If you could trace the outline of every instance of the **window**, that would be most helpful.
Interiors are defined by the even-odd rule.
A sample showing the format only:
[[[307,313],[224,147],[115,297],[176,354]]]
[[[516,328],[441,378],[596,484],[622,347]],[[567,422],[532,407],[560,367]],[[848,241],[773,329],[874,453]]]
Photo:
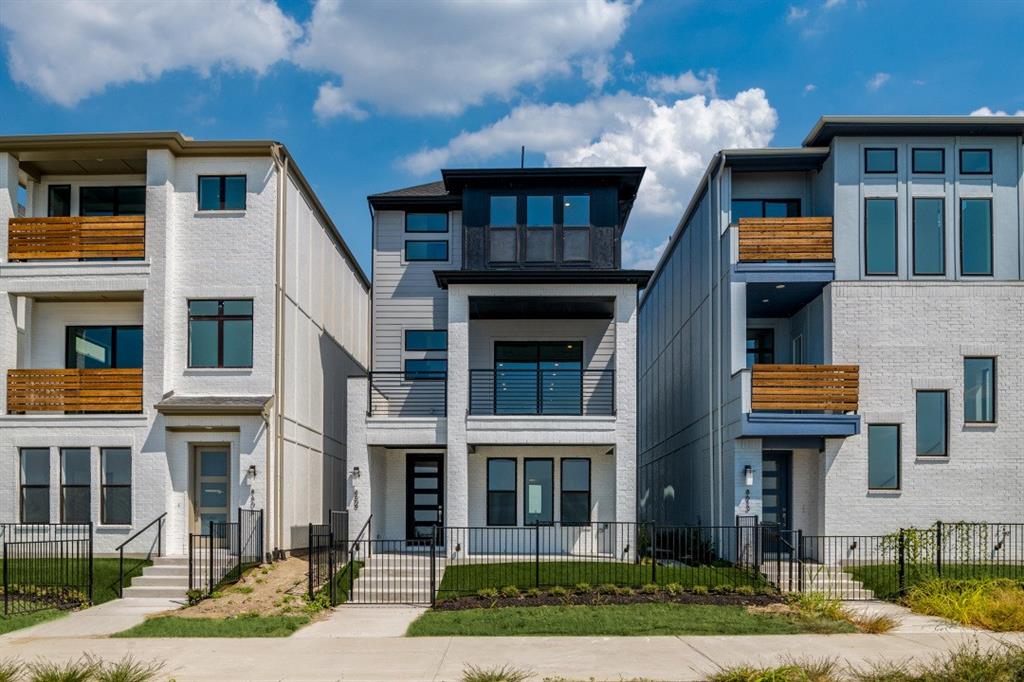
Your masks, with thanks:
[[[102,216],[145,215],[145,186],[95,186],[93,187],[80,187],[79,216]]]
[[[970,357],[964,359],[964,421],[970,423],[993,423],[995,419],[996,383],[996,359],[992,357]]]
[[[447,349],[447,330],[405,330],[405,351],[443,351]]]
[[[891,425],[873,424],[868,426],[868,483],[869,489],[878,490],[898,490],[900,486],[900,425]]]
[[[563,199],[563,207],[562,260],[566,262],[584,262],[590,260],[590,233],[591,217],[590,210],[591,204],[589,195],[565,195]]]
[[[590,204],[590,195],[567,195],[563,197],[563,226],[585,226],[589,227],[591,223]]]
[[[233,210],[240,211],[246,208],[247,177],[243,175],[211,175],[207,176],[199,176],[199,183],[198,202],[200,211]]]
[[[770,329],[748,329],[747,334],[746,349],[747,367],[751,369],[754,364],[772,364],[774,361],[774,330]]]
[[[411,380],[437,380],[446,378],[447,365],[447,361],[443,359],[407,359],[404,364],[405,378]]]
[[[563,458],[561,462],[561,522],[568,525],[577,524],[588,524],[590,520],[591,497],[590,490],[591,481],[590,460],[583,458]]]
[[[738,199],[732,201],[732,219],[735,223],[741,218],[750,217],[754,218],[773,217],[800,217],[800,201],[796,199]]]
[[[143,335],[141,326],[67,326],[66,331],[66,369],[142,368],[143,356]]]
[[[944,198],[914,198],[913,203],[913,259],[915,275],[943,275],[945,271],[945,256],[944,243],[945,239]]]
[[[406,213],[405,231],[416,233],[444,233],[448,232],[448,217],[446,213]]]
[[[60,452],[61,464],[61,495],[60,518],[62,523],[88,523],[91,519],[91,496],[90,492],[91,481],[90,452],[89,448],[62,448]]]
[[[492,196],[490,199],[490,210],[489,225],[492,227],[513,227],[518,224],[517,217],[517,196]]]
[[[965,175],[976,174],[992,174],[992,151],[989,149],[960,149],[960,173]]]
[[[864,154],[864,165],[865,173],[897,173],[897,154],[895,148],[866,148]]]
[[[20,452],[21,476],[20,503],[20,519],[22,523],[50,523],[50,454],[48,448],[22,448]]]
[[[193,300],[188,302],[189,322],[189,367],[197,368],[210,367],[233,368],[252,368],[253,352],[253,300]]]
[[[912,151],[912,172],[919,174],[943,174],[945,170],[944,165],[944,149],[940,148],[914,148]]]
[[[554,196],[526,196],[526,207],[527,211],[526,220],[527,231],[526,236],[526,260],[533,262],[549,262],[554,261],[554,236],[553,232],[554,218]]]
[[[488,233],[488,261],[495,263],[511,263],[518,260],[517,220],[517,196],[491,196],[490,201],[489,228]]]
[[[947,445],[948,427],[948,395],[946,391],[917,391],[916,396],[916,454],[920,456],[943,456],[948,455]]]
[[[992,199],[961,199],[961,274],[966,275],[993,275],[993,267]]]
[[[553,459],[536,459],[526,458],[524,462],[524,525],[545,525],[553,523]]]
[[[488,458],[487,463],[487,526],[515,526],[517,517],[516,502],[516,460],[508,458]]]
[[[448,241],[415,241],[407,240],[405,243],[405,257],[406,261],[448,261]]]
[[[101,453],[101,523],[130,525],[132,516],[131,493],[131,450],[127,448],[102,448]]]
[[[527,219],[526,223],[527,227],[552,227],[554,223],[554,196],[527,196],[526,200],[527,212]]]
[[[897,199],[865,199],[865,274],[870,275],[897,275]]]
[[[582,343],[570,341],[554,342],[494,342],[495,375],[495,414],[545,414],[582,415]]]
[[[792,339],[792,345],[791,360],[792,364],[804,364],[804,342],[802,334],[799,334]]]
[[[47,215],[51,217],[66,217],[71,215],[71,185],[50,185],[48,188],[48,211]]]

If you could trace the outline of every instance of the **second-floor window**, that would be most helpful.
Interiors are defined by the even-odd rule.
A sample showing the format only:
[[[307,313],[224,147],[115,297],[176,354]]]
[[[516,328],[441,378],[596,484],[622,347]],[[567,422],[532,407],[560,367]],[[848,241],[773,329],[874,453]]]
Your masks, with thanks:
[[[79,216],[112,216],[145,215],[145,186],[84,186],[79,188]]]
[[[253,363],[253,301],[248,299],[238,300],[192,300],[188,302],[189,326],[188,359],[189,368],[250,368]]]
[[[978,199],[961,199],[961,274],[966,275],[984,276],[993,274],[992,200],[985,198]]]
[[[915,275],[943,275],[945,271],[945,246],[944,199],[940,198],[914,198],[913,203],[913,266]]]
[[[48,198],[47,215],[50,217],[67,217],[71,215],[71,185],[50,185],[47,190]]]
[[[446,213],[419,213],[409,212],[405,214],[406,223],[405,226],[405,232],[416,233],[444,233],[448,232],[448,217]]]
[[[434,261],[443,262],[448,260],[448,241],[405,240],[405,261]]]
[[[68,326],[66,332],[66,369],[74,369],[141,368],[143,359],[143,331],[141,326],[111,326]]]
[[[732,219],[735,223],[741,218],[773,218],[800,217],[800,200],[796,199],[737,199],[732,201]]]
[[[966,175],[983,175],[992,173],[992,153],[991,149],[962,149],[960,152],[960,173]]]
[[[405,330],[405,339],[404,343],[406,351],[443,351],[447,350],[447,330]]]
[[[865,274],[870,275],[897,275],[897,201],[893,198],[873,198],[865,200]]]
[[[229,210],[246,210],[246,175],[206,175],[199,176],[198,199],[199,210],[204,211]]]
[[[409,380],[441,380],[446,378],[447,372],[447,360],[441,359],[406,359],[404,363],[405,378]]]
[[[991,423],[996,421],[996,359],[992,357],[969,357],[964,359],[964,421],[968,423]]]

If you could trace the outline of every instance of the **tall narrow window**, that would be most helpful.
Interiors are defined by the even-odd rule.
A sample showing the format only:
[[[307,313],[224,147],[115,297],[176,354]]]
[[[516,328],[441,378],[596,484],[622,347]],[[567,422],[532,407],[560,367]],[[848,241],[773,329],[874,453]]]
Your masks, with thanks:
[[[554,196],[526,196],[527,215],[526,226],[526,260],[534,262],[549,262],[554,260]]]
[[[746,349],[747,369],[751,368],[755,364],[770,364],[774,363],[774,329],[748,329],[746,339]]]
[[[964,359],[964,421],[971,423],[990,423],[995,421],[996,411],[996,359],[992,357],[970,357]]]
[[[993,268],[992,200],[986,199],[961,199],[961,274],[966,275],[993,275]]]
[[[208,367],[241,368],[252,367],[253,351],[253,300],[193,300],[188,302],[189,320],[189,367],[197,368]]]
[[[882,424],[873,424],[868,426],[868,485],[871,490],[898,490],[900,486],[900,425]]]
[[[517,517],[516,502],[516,460],[509,458],[488,458],[487,463],[487,526],[515,526]]]
[[[201,211],[225,210],[245,210],[246,206],[247,179],[246,175],[210,175],[208,176],[199,176],[198,204]]]
[[[101,523],[130,525],[132,516],[131,493],[131,448],[102,448],[101,453]]]
[[[914,275],[941,275],[945,273],[945,248],[944,198],[914,198],[913,203],[913,235]]]
[[[590,244],[591,204],[589,195],[565,195],[563,201],[562,260],[568,262],[575,261],[580,262],[590,260]]]
[[[518,222],[517,211],[518,198],[514,196],[492,196],[489,203],[488,252],[488,261],[496,263],[510,263],[518,260],[518,252],[517,229]]]
[[[71,185],[50,185],[48,188],[48,216],[53,217],[66,217],[71,215]]]
[[[524,525],[545,525],[553,523],[553,459],[524,459]]]
[[[864,152],[864,172],[869,174],[882,173],[896,173],[897,169],[897,153],[895,148],[866,148]]]
[[[948,436],[948,403],[946,391],[917,391],[916,396],[916,454],[920,456],[944,456],[948,454],[947,444]]]
[[[91,479],[90,452],[89,448],[62,448],[60,452],[61,458],[61,523],[88,523],[91,519]]]
[[[888,198],[865,199],[865,274],[870,275],[897,275],[897,200]]]
[[[561,463],[561,497],[560,502],[562,523],[568,525],[588,524],[590,520],[591,498],[591,460],[584,458],[562,458]]]
[[[50,523],[50,454],[48,448],[21,448],[20,453],[21,484],[20,489],[20,522],[25,523]]]

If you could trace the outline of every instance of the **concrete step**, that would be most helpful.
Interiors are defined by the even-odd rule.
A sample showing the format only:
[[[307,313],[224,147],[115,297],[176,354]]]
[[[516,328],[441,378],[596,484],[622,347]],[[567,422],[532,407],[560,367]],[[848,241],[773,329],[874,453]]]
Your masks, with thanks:
[[[187,565],[180,566],[172,565],[167,566],[149,566],[144,568],[142,575],[147,576],[167,576],[165,577],[177,576],[184,577],[187,581],[188,573],[188,569]]]
[[[187,576],[149,576],[143,575],[133,579],[131,583],[131,587],[172,587],[187,590],[189,582]]]
[[[176,599],[186,599],[187,586],[182,588],[162,586],[137,586],[133,585],[124,589],[123,594],[123,598],[153,598]]]
[[[154,566],[162,567],[165,566],[188,566],[188,556],[164,556],[160,557],[154,557],[152,560]]]

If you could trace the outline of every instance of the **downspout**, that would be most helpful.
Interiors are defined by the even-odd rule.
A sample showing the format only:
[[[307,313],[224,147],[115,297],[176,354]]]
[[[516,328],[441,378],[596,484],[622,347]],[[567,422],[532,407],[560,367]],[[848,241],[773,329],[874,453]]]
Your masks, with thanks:
[[[283,498],[282,494],[284,437],[283,431],[284,393],[284,356],[286,336],[283,329],[284,305],[285,250],[284,234],[286,217],[287,187],[289,161],[282,145],[276,143],[273,147],[273,157],[277,167],[278,183],[278,207],[276,219],[275,249],[276,253],[275,266],[275,358],[273,411],[274,443],[272,448],[268,447],[268,472],[273,472],[273,543],[275,557],[280,555],[283,542]]]
[[[721,282],[719,277],[719,294],[712,299],[713,310],[712,323],[709,329],[710,350],[717,359],[714,364],[711,391],[711,402],[714,407],[717,391],[717,414],[713,411],[709,424],[710,433],[709,442],[712,447],[711,459],[712,471],[712,520],[715,525],[721,525],[721,489],[724,483],[722,472],[722,451],[724,444],[722,433],[722,406],[721,402],[722,353],[720,339],[716,349],[714,341],[717,329],[721,329]],[[714,227],[709,246],[709,293],[714,290],[717,266],[720,261],[721,229],[721,176],[726,160],[724,154],[720,154],[718,168],[715,173]],[[716,454],[715,447],[716,440],[718,448]]]

